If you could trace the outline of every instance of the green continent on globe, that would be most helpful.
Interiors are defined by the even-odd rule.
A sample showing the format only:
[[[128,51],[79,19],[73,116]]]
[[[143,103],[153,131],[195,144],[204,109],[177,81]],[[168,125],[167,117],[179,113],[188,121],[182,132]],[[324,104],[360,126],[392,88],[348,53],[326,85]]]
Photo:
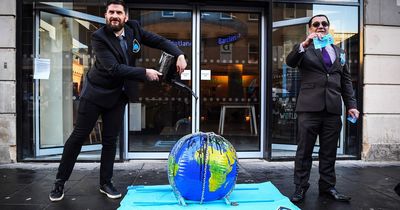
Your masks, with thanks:
[[[168,161],[168,170],[169,170],[168,174],[173,176],[174,177],[175,177],[179,168],[179,165],[175,162],[175,158],[174,157],[170,157]],[[173,179],[172,180],[173,182]]]
[[[207,154],[209,154],[208,161],[208,165],[210,173],[209,182],[209,192],[214,192],[220,188],[224,183],[225,185],[227,175],[231,172],[236,159],[236,154],[232,147],[225,145],[227,150],[226,152],[222,151],[221,150],[211,146],[208,146],[207,150]],[[204,154],[198,151],[197,151],[195,156],[198,163],[200,164]]]

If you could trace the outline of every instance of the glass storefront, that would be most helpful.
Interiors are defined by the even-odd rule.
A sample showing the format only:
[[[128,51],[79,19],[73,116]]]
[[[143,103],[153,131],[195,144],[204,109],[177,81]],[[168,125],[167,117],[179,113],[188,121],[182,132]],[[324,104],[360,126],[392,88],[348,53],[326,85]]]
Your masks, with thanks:
[[[170,84],[151,82],[137,83],[138,95],[127,104],[123,130],[118,148],[119,159],[145,158],[166,158],[170,150],[177,140],[187,134],[200,131],[220,133],[233,144],[241,157],[252,158],[273,158],[286,157],[293,158],[296,147],[296,115],[294,111],[299,87],[300,74],[297,69],[292,69],[285,64],[285,58],[293,46],[305,38],[309,16],[319,13],[327,13],[337,45],[345,49],[348,54],[354,87],[358,87],[359,51],[358,4],[344,6],[320,4],[271,3],[258,8],[247,3],[231,8],[221,2],[216,1],[214,6],[207,6],[195,3],[188,5],[133,4],[127,1],[129,19],[138,20],[143,28],[166,37],[180,47],[184,52],[189,65],[179,80],[192,89],[198,98],[193,97],[190,92]],[[19,2],[21,41],[18,46],[21,50],[16,54],[23,60],[18,74],[20,98],[20,123],[19,130],[22,134],[18,145],[20,160],[59,160],[65,142],[73,128],[81,88],[85,81],[84,76],[94,62],[90,41],[91,34],[104,24],[105,1],[26,1]],[[360,140],[356,129],[344,124],[341,138],[338,144],[339,154],[348,157],[356,157],[359,153]],[[98,160],[100,156],[102,123],[101,117],[84,144],[79,160]],[[157,69],[161,50],[144,47],[136,65]],[[49,67],[49,77],[42,79],[33,79],[38,63]],[[272,57],[271,63],[267,63],[266,55]],[[273,9],[271,14],[267,13],[269,5]],[[267,19],[271,19],[272,25],[268,26]],[[271,31],[271,37],[267,37],[267,31]]]
[[[24,60],[22,68],[23,87],[23,98],[22,102],[23,120],[22,127],[24,131],[28,130],[31,132],[23,132],[23,143],[22,158],[28,160],[32,159],[58,160],[63,149],[63,145],[72,131],[76,118],[77,107],[80,100],[80,92],[85,81],[84,76],[94,63],[90,40],[91,34],[104,24],[104,19],[97,16],[87,13],[76,12],[80,5],[66,2],[36,2],[35,8],[31,2],[26,1],[22,10],[34,15],[23,17],[26,23],[22,24],[23,43],[21,45]],[[100,117],[84,144],[80,158],[94,160],[98,158],[101,147],[102,132],[102,122]],[[95,11],[97,6],[86,5],[84,12]]]
[[[326,14],[330,21],[330,32],[334,37],[336,45],[345,50],[349,63],[349,67],[352,77],[353,87],[356,94],[358,85],[359,53],[359,31],[358,6],[345,6],[313,4],[273,3],[273,10],[272,51],[272,140],[272,158],[277,157],[294,156],[296,148],[297,116],[295,112],[296,100],[300,86],[300,74],[297,68],[291,68],[285,64],[286,57],[290,52],[295,44],[304,41],[308,30],[307,24],[310,17],[317,14]],[[355,142],[355,135],[357,134],[354,130],[350,130],[350,126],[346,124],[346,119],[342,118],[343,125],[342,134],[338,142],[338,154],[348,156],[357,156],[358,146]],[[318,140],[317,145],[314,151],[318,152]]]
[[[34,62],[35,68],[40,68],[40,65],[48,65],[50,69],[48,75],[34,81],[34,90],[35,116],[38,116],[35,120],[36,139],[39,139],[36,149],[36,155],[40,156],[54,154],[59,154],[63,146],[73,129],[76,119],[77,109],[80,99],[80,94],[83,84],[85,83],[84,76],[91,67],[94,61],[90,46],[90,34],[100,27],[100,23],[92,22],[85,20],[73,18],[46,12],[39,12],[38,42],[36,46],[38,53]],[[102,128],[101,117],[92,132],[84,143],[83,151],[94,150],[99,150],[102,136],[101,132]]]

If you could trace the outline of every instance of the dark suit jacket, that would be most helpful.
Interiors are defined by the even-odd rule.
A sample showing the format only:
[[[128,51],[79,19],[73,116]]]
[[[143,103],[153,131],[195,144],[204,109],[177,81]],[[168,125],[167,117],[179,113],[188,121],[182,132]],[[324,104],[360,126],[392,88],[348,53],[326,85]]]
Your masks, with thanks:
[[[128,47],[129,62],[127,62],[124,55],[118,39],[115,35],[113,31],[106,26],[101,27],[93,33],[91,38],[93,50],[95,57],[95,62],[91,69],[88,71],[81,95],[84,98],[100,106],[110,108],[123,96],[134,97],[137,90],[133,89],[136,87],[135,82],[146,80],[145,72],[145,68],[141,67],[134,67],[135,59],[140,52],[134,53],[132,49],[135,38],[142,49],[144,45],[162,50],[175,56],[179,56],[183,53],[177,46],[168,40],[156,34],[144,30],[137,21],[129,20],[125,25],[124,29]]]
[[[298,67],[301,74],[301,84],[296,106],[296,112],[317,112],[322,111],[326,108],[327,112],[335,114],[342,114],[342,97],[345,105],[348,109],[357,107],[353,91],[351,80],[351,76],[345,61],[341,63],[340,54],[345,52],[343,50],[333,45],[336,53],[336,59],[331,68],[329,70],[324,63],[321,51],[320,49],[315,49],[313,45],[309,46],[304,52],[300,53],[299,48],[300,44],[297,44],[289,54],[286,59],[287,65],[293,68]]]

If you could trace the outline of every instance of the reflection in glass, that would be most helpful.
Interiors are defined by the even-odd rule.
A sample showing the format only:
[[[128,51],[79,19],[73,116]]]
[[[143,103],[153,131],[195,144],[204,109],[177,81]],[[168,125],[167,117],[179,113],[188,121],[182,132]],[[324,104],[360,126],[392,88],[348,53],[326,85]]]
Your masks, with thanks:
[[[272,64],[273,68],[272,77],[272,131],[272,143],[287,144],[296,144],[297,120],[296,122],[297,117],[295,111],[296,100],[299,91],[300,79],[300,75],[297,68],[292,68],[286,65],[285,60],[294,45],[303,41],[307,28],[305,25],[299,25],[295,26],[291,26],[277,29],[273,31],[273,39]]]

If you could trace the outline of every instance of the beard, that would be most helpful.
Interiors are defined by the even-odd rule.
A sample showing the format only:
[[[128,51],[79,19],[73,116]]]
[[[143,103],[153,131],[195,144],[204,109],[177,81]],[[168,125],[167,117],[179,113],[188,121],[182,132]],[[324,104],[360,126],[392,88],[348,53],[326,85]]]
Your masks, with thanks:
[[[124,27],[125,23],[118,18],[109,18],[111,19],[107,19],[106,23],[107,27],[111,29],[112,31],[116,32],[120,31]],[[112,24],[112,21],[118,21],[118,24]]]

